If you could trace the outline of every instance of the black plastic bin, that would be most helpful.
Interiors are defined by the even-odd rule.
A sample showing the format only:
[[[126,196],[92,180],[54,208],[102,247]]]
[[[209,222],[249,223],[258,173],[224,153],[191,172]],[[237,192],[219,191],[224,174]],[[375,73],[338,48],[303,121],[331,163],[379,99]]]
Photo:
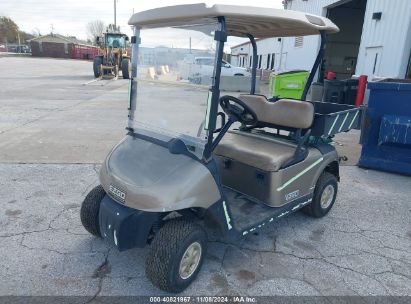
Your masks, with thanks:
[[[358,88],[359,80],[357,79],[347,79],[345,80],[344,81],[344,99],[343,103],[346,104],[351,105],[355,105],[355,102]]]
[[[334,103],[338,103],[336,104],[344,103],[344,96],[345,82],[340,80],[326,80],[325,78],[324,83],[324,90],[322,102]]]

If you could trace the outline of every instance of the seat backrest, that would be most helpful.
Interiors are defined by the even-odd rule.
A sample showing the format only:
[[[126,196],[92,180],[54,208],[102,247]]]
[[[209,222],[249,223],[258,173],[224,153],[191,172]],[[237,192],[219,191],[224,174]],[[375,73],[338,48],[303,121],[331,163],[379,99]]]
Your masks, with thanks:
[[[303,129],[307,129],[311,127],[314,119],[314,107],[312,103],[303,101],[288,99],[281,99],[275,102],[269,102],[265,96],[244,94],[239,96],[240,99],[253,109],[257,116],[259,122],[267,124],[272,124],[278,126],[283,126],[288,128]]]

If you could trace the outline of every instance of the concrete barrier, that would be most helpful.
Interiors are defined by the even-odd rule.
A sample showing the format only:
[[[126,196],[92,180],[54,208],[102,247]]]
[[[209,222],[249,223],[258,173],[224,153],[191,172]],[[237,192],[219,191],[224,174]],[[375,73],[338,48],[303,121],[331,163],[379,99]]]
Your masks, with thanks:
[[[220,76],[220,91],[239,92],[250,92],[251,88],[251,76]],[[206,85],[211,85],[212,80],[211,76],[198,76],[189,78],[190,82],[197,84]],[[260,87],[260,77],[256,77],[256,93],[260,92],[259,85]]]
[[[166,69],[166,65],[165,67],[164,65],[160,67],[161,75],[166,75],[168,73]]]
[[[153,80],[157,78],[157,75],[154,67],[149,67],[147,71],[147,78],[149,78],[153,79]]]
[[[221,76],[220,86],[220,90],[222,91],[241,92],[250,92],[251,86],[251,76]],[[257,94],[260,90],[259,88],[260,84],[260,79],[258,76],[256,79],[256,92]]]

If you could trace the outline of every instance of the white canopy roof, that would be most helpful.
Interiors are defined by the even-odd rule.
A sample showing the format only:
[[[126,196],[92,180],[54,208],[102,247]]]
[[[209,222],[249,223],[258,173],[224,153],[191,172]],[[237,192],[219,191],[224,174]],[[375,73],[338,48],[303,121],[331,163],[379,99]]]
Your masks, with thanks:
[[[209,22],[220,16],[224,16],[226,20],[228,35],[243,37],[251,33],[255,38],[261,38],[295,36],[301,36],[318,34],[322,30],[330,33],[334,33],[339,31],[338,27],[327,18],[296,11],[267,8],[243,6],[227,5],[214,5],[210,7],[203,3],[198,4],[181,5],[158,8],[145,11],[134,14],[129,21],[129,24],[142,28],[150,28],[196,24]]]

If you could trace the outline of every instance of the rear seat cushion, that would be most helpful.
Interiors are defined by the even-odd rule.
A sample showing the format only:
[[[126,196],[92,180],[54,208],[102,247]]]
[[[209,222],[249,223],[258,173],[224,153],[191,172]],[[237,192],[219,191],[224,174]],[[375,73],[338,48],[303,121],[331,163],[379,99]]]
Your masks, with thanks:
[[[239,96],[239,99],[243,101],[254,110],[260,122],[299,129],[306,129],[311,127],[314,117],[314,107],[310,102],[288,99],[281,99],[275,102],[269,102],[265,96],[259,95],[252,95],[244,94]]]
[[[224,137],[214,152],[216,155],[231,159],[250,166],[257,168],[261,170],[274,172],[279,170],[286,162],[293,158],[296,149],[296,145],[278,140],[264,137],[260,135],[237,131],[229,131]]]

